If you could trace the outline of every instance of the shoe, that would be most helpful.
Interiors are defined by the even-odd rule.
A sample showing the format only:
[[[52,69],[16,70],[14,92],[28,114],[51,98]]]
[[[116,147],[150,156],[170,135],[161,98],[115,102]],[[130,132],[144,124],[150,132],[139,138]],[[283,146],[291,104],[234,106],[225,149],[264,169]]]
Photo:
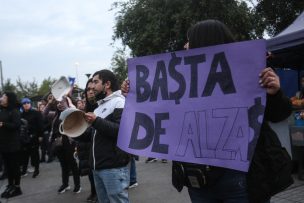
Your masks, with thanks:
[[[53,162],[53,158],[48,158],[47,163],[49,163]]]
[[[147,158],[145,162],[145,163],[149,163],[156,162],[158,160],[155,158]]]
[[[11,185],[7,185],[6,188],[2,194],[1,192],[1,198],[7,198],[9,190],[13,189],[12,188],[12,186]]]
[[[97,201],[97,195],[96,194],[94,195],[95,194],[90,194],[90,195],[86,200],[87,202],[96,203]]]
[[[161,162],[163,163],[167,163],[168,161],[166,159],[162,159]]]
[[[27,172],[21,172],[21,177],[25,177],[29,174]]]
[[[70,190],[70,186],[67,186],[63,185],[59,187],[61,188],[58,189],[58,193],[62,194],[63,193],[67,191],[68,190]]]
[[[29,168],[28,167],[27,172],[32,173],[34,172],[34,168]]]
[[[21,188],[16,186],[12,186],[12,189],[8,191],[7,197],[5,198],[9,198],[21,195],[22,193]]]
[[[82,188],[79,186],[75,186],[73,192],[77,194],[81,192]]]
[[[36,178],[39,174],[39,170],[35,170],[32,176],[32,178]]]
[[[40,159],[40,163],[42,163],[46,162],[45,158],[43,159],[44,158]]]
[[[128,189],[134,188],[138,186],[138,183],[136,182],[134,183],[130,183],[128,188],[130,188]]]

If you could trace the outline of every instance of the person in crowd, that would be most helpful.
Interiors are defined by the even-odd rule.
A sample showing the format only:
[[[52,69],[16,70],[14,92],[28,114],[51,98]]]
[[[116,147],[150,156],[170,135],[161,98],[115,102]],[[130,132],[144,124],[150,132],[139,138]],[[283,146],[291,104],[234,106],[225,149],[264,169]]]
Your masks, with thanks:
[[[35,111],[32,107],[31,100],[28,98],[23,98],[21,101],[22,104],[21,111],[22,109],[21,118],[25,119],[28,123],[28,133],[29,139],[26,139],[27,141],[22,142],[22,170],[21,174],[22,176],[26,176],[27,174],[27,170],[28,166],[29,158],[31,158],[31,164],[34,168],[34,171],[32,177],[35,178],[39,175],[39,162],[40,164],[39,155],[39,142],[41,142],[43,138],[43,121],[42,114],[36,110]]]
[[[94,180],[91,168],[89,163],[89,159],[91,150],[91,145],[92,145],[91,141],[92,129],[93,128],[89,127],[84,134],[83,134],[79,137],[74,139],[77,141],[76,149],[76,153],[79,160],[79,167],[80,175],[83,176],[89,175],[88,176],[90,184],[90,195],[86,198],[87,202],[97,202],[97,198]],[[95,111],[93,110],[97,108],[97,104],[95,101],[95,97],[93,89],[93,85],[92,78],[90,78],[87,82],[84,92],[85,100],[85,105],[83,105],[83,101],[78,99],[77,104],[77,108],[85,111],[86,112],[90,112]]]
[[[82,99],[78,99],[76,102],[76,108],[84,111],[85,109],[85,103]]]
[[[129,189],[130,189],[134,188],[138,186],[137,178],[136,165],[136,160],[140,159],[139,158],[138,156],[133,155],[131,156],[130,165],[130,180]]]
[[[303,108],[304,106],[304,75],[301,75],[300,80],[300,88],[301,88],[297,93],[296,91],[296,95],[290,99],[291,101],[293,106],[299,108]]]
[[[49,140],[51,127],[51,123],[49,119],[45,117],[43,117],[43,139],[40,145],[41,151],[40,163],[41,162],[48,162],[48,163],[52,162],[52,157],[51,148]],[[46,105],[44,101],[45,100],[41,101],[39,105],[38,106],[38,112],[39,112],[43,115],[44,110]],[[49,158],[47,159],[46,160],[46,155]]]
[[[20,145],[19,134],[21,123],[21,118],[20,113],[18,109],[18,105],[17,98],[16,94],[11,92],[4,92],[0,99],[0,152],[2,156],[4,163],[7,168],[8,180],[8,185],[4,191],[1,195],[2,198],[8,198],[16,196],[23,194],[20,187],[20,165],[19,161],[20,159],[19,154],[20,156]]]
[[[61,194],[65,192],[70,189],[69,182],[69,175],[71,170],[72,172],[74,183],[74,188],[73,193],[80,193],[81,191],[80,179],[79,170],[75,159],[74,158],[74,150],[76,145],[74,141],[69,139],[66,135],[61,134],[59,130],[59,126],[61,122],[59,118],[62,111],[63,111],[67,108],[73,106],[72,101],[68,97],[64,97],[61,102],[55,102],[54,97],[50,97],[47,105],[43,113],[46,118],[50,111],[51,106],[55,104],[57,107],[56,113],[54,115],[53,122],[52,122],[50,139],[53,146],[53,152],[58,158],[61,166],[62,184],[58,189],[58,193]]]
[[[172,182],[178,191],[181,191],[184,186],[188,187],[188,192],[192,203],[209,202],[242,202],[263,203],[270,202],[271,196],[291,185],[293,181],[291,175],[290,158],[286,151],[282,150],[281,146],[276,134],[267,123],[268,121],[277,122],[284,120],[291,114],[291,105],[289,99],[284,96],[280,88],[279,78],[271,68],[265,68],[260,74],[260,78],[259,82],[261,87],[265,88],[267,95],[266,107],[263,121],[260,133],[248,173],[230,169],[199,164],[194,164],[179,162],[173,162],[172,169]],[[221,22],[217,20],[206,20],[198,23],[189,29],[188,34],[189,42],[184,46],[190,49],[234,42],[234,38],[229,29]],[[190,184],[194,177],[189,171],[196,172],[195,178],[198,180],[206,180],[206,185],[200,186],[200,184]],[[124,81],[121,88],[125,95],[129,90],[129,81]]]
[[[99,203],[100,202],[107,203],[125,203],[129,202],[128,192],[129,180],[129,172],[128,165],[130,158],[128,154],[117,147],[117,139],[120,120],[124,106],[125,100],[124,96],[120,92],[116,76],[110,70],[100,70],[93,74],[93,88],[95,92],[95,98],[99,106],[92,112],[86,113],[85,117],[87,121],[92,124],[93,130],[92,150],[91,157],[91,166],[93,170],[93,174]]]

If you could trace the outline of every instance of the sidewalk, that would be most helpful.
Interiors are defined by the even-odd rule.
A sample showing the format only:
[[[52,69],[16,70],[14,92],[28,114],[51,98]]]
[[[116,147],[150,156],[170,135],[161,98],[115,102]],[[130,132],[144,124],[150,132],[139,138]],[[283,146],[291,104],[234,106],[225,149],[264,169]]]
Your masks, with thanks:
[[[33,179],[31,173],[22,179],[21,186],[23,193],[23,195],[8,200],[4,199],[0,199],[2,203],[10,202],[11,203],[80,203],[84,202],[89,194],[89,182],[87,177],[81,177],[82,192],[78,194],[74,194],[71,190],[63,194],[58,194],[57,190],[61,183],[61,174],[59,162],[54,162],[49,164],[45,163],[41,164],[40,174],[37,178]],[[130,201],[133,203],[186,203],[190,201],[185,187],[181,193],[179,193],[175,190],[171,184],[171,162],[165,163],[158,161],[154,163],[144,163],[144,158],[137,162],[137,173],[139,186],[130,190]],[[304,181],[300,181],[296,180],[295,184],[293,185],[285,191],[277,195],[271,199],[272,203],[296,203],[304,202]],[[0,193],[4,190],[7,183],[6,181],[0,181]],[[74,188],[72,177],[70,177],[70,184],[72,190]]]

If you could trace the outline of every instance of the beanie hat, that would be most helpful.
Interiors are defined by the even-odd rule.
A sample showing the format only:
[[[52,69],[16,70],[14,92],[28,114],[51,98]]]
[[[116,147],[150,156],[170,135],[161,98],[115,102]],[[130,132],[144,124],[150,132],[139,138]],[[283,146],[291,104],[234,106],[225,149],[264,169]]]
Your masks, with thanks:
[[[29,103],[31,103],[31,100],[28,98],[23,98],[21,101],[22,104]]]

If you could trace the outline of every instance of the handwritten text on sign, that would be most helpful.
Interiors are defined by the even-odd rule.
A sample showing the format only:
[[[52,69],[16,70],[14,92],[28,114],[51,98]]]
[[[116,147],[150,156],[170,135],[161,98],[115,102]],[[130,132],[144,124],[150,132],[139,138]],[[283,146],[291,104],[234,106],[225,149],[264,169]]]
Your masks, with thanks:
[[[252,157],[262,122],[265,104],[265,91],[259,85],[259,74],[265,66],[265,41],[257,40],[215,46],[137,58],[128,60],[130,88],[119,131],[118,147],[130,153],[143,156],[219,166],[244,171],[248,171],[249,164]]]

